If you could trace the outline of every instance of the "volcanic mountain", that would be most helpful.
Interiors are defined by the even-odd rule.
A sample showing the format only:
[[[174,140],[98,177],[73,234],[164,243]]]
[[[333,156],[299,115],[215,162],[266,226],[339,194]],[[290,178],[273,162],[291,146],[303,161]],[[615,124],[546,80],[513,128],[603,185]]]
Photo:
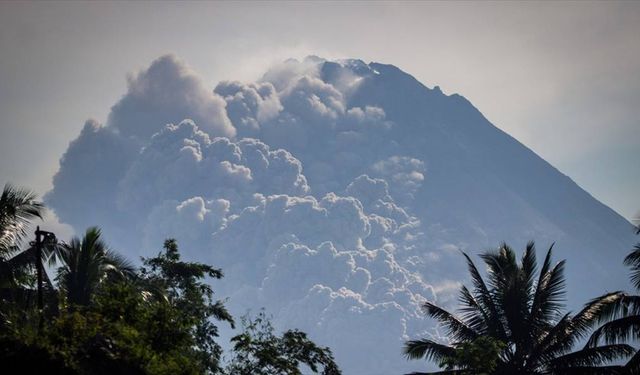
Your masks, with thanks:
[[[250,83],[224,81],[209,89],[196,74],[174,56],[163,56],[129,79],[128,91],[112,108],[106,123],[88,120],[78,138],[69,145],[46,200],[61,219],[79,231],[90,225],[100,225],[112,247],[131,257],[155,253],[165,237],[175,237],[186,256],[224,268],[226,278],[214,286],[236,316],[265,307],[280,328],[295,327],[307,331],[316,342],[331,347],[346,374],[387,374],[426,368],[424,363],[406,363],[401,353],[403,340],[420,336],[440,337],[436,326],[423,316],[420,306],[427,299],[455,309],[457,289],[468,280],[460,249],[473,255],[506,242],[521,252],[527,241],[535,240],[541,254],[554,242],[555,260],[567,259],[568,307],[574,310],[591,297],[629,285],[622,261],[634,242],[631,224],[522,144],[490,123],[470,102],[460,95],[446,95],[437,87],[429,88],[395,66],[354,60],[329,61],[316,57],[287,61],[269,69],[259,81]]]

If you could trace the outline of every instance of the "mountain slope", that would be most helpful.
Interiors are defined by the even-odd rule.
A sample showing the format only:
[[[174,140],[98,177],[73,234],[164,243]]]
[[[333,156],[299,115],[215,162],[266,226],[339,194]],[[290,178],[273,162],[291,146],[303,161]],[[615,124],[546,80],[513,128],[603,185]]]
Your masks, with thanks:
[[[465,99],[459,95],[445,96],[437,89],[430,90],[394,66],[370,64],[380,74],[371,76],[361,87],[351,100],[352,105],[375,105],[385,109],[387,118],[408,128],[399,142],[406,147],[408,155],[431,160],[429,172],[414,208],[425,224],[446,223],[461,231],[477,228],[486,238],[485,246],[492,246],[499,241],[522,241],[533,239],[558,242],[557,255],[570,259],[569,268],[574,262],[580,262],[580,273],[588,277],[570,283],[580,285],[598,275],[599,285],[610,290],[624,286],[626,280],[611,276],[611,269],[603,270],[603,264],[618,265],[628,251],[632,233],[628,222],[612,210],[596,200],[571,180],[517,141],[491,124]]]

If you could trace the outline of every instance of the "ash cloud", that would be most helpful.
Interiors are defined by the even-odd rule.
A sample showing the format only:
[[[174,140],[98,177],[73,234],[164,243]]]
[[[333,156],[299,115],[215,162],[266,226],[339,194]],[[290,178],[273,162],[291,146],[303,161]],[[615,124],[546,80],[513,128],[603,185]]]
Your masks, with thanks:
[[[340,364],[348,374],[386,374],[424,369],[422,363],[407,363],[400,353],[403,340],[413,336],[438,336],[438,330],[420,311],[421,302],[434,299],[450,307],[455,306],[455,290],[465,275],[457,249],[493,247],[503,239],[518,246],[533,238],[563,241],[562,245],[594,250],[596,243],[614,243],[611,236],[598,235],[596,221],[576,224],[573,216],[564,216],[557,205],[541,205],[538,186],[545,186],[545,193],[572,215],[587,207],[588,214],[605,217],[600,206],[577,187],[569,186],[560,174],[514,140],[494,129],[470,103],[456,95],[448,97],[438,90],[430,90],[393,66],[350,60],[330,62],[317,57],[287,61],[270,69],[257,83],[225,81],[210,89],[177,58],[165,55],[129,79],[128,92],[113,107],[105,125],[89,120],[76,140],[69,145],[46,200],[63,222],[73,225],[77,232],[94,223],[101,226],[114,247],[133,257],[152,254],[165,237],[176,237],[187,258],[208,262],[224,269],[226,277],[219,286],[218,295],[229,298],[229,307],[236,316],[265,306],[281,327],[297,327],[309,332],[313,339],[332,347]],[[524,184],[537,178],[548,185]],[[513,157],[504,158],[503,150],[511,150]],[[600,277],[595,266],[589,277]],[[573,190],[571,200],[563,195]]]
[[[65,153],[47,200],[64,220],[77,227],[97,223],[116,236],[115,246],[136,255],[146,255],[166,237],[176,237],[187,257],[212,263],[223,268],[226,275],[219,294],[229,298],[230,307],[238,314],[265,306],[283,326],[292,324],[332,347],[345,370],[354,373],[397,367],[398,360],[355,362],[355,351],[377,352],[376,358],[395,358],[408,332],[407,325],[428,329],[419,308],[422,301],[436,298],[432,287],[415,271],[405,267],[395,255],[411,247],[411,239],[420,237],[420,221],[396,203],[392,194],[397,190],[401,199],[409,188],[401,186],[399,174],[412,172],[404,159],[381,159],[382,167],[376,167],[376,150],[368,147],[382,142],[392,125],[382,108],[373,106],[350,107],[347,99],[358,78],[352,71],[332,72],[331,80],[323,80],[322,59],[291,60],[269,70],[262,81],[253,83],[221,82],[211,91],[205,88],[200,79],[175,57],[165,56],[153,62],[149,68],[129,77],[128,92],[113,107],[105,126],[91,120]],[[361,330],[362,325],[391,327],[380,341],[371,341],[371,330]]]
[[[144,143],[148,138],[161,129],[165,124],[178,122],[188,118],[197,122],[202,130],[211,135],[226,136],[235,136],[235,129],[228,118],[225,108],[225,102],[218,96],[211,92],[194,72],[182,62],[172,55],[166,55],[156,60],[146,69],[128,77],[128,92],[112,108],[108,120],[108,124],[124,136],[134,138]]]

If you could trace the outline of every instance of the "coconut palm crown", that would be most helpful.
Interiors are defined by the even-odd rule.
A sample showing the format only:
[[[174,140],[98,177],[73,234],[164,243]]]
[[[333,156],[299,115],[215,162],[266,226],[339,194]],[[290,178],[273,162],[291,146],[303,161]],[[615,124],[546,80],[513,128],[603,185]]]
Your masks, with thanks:
[[[600,345],[601,343],[612,344],[626,342],[631,342],[638,343],[640,339],[640,295],[629,294],[624,296],[608,306],[599,316],[599,321],[603,324],[595,330],[589,339],[588,344],[591,347]],[[636,290],[640,290],[640,243],[637,243],[624,260],[624,264],[631,268],[630,278],[632,283]],[[635,375],[640,374],[640,351],[637,351],[629,360],[626,364],[618,366],[618,374],[623,375]],[[640,234],[640,226],[636,226],[636,234]]]
[[[27,235],[27,231],[35,219],[42,219],[45,209],[43,204],[37,200],[36,194],[28,189],[16,187],[6,183],[0,196],[0,292],[1,298],[7,297],[21,285],[28,284],[30,269],[38,262],[44,262],[48,259],[54,261],[51,257],[56,250],[49,246],[43,247],[42,259],[36,261],[36,249],[32,246],[25,249],[20,249]]]
[[[4,259],[10,257],[18,248],[19,243],[27,234],[27,230],[31,221],[38,218],[42,219],[44,208],[43,204],[37,200],[35,193],[27,189],[18,188],[6,183],[0,196],[0,257]]]
[[[497,251],[490,251],[480,255],[487,268],[486,282],[470,257],[464,253],[473,285],[472,289],[462,286],[459,297],[461,305],[458,316],[430,302],[425,303],[423,307],[427,315],[439,321],[447,331],[450,344],[441,343],[426,338],[405,342],[404,353],[408,359],[425,359],[437,362],[447,370],[432,374],[476,374],[480,372],[469,364],[452,361],[459,348],[482,338],[487,338],[503,344],[491,374],[601,374],[616,373],[614,367],[602,365],[632,355],[635,349],[625,344],[590,345],[575,351],[573,349],[580,341],[584,340],[598,322],[601,314],[624,296],[621,292],[608,293],[589,302],[576,314],[563,313],[565,290],[564,261],[552,264],[552,246],[548,251],[539,272],[536,259],[534,243],[529,242],[519,263],[513,250],[504,243]]]
[[[125,277],[133,273],[133,266],[126,260],[118,254],[109,249],[101,238],[101,231],[96,226],[87,229],[82,239],[75,237],[67,244],[63,245],[59,256],[61,264],[56,279],[59,288],[70,306],[87,306],[101,284],[110,277]]]

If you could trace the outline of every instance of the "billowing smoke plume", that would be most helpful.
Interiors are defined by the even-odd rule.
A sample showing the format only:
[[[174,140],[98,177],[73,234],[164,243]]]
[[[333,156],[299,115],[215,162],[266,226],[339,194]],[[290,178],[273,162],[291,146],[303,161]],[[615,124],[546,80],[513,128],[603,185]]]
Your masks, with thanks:
[[[591,247],[611,239],[597,230],[599,221],[573,221],[581,209],[617,228],[622,225],[596,202],[528,150],[493,127],[463,98],[428,89],[394,67],[355,60],[331,62],[312,56],[301,62],[290,60],[270,69],[258,83],[222,82],[211,90],[176,57],[166,56],[154,61],[148,69],[129,78],[128,92],[113,107],[105,125],[89,120],[76,140],[67,148],[47,200],[62,220],[81,230],[88,225],[100,224],[114,247],[133,256],[152,254],[167,236],[176,238],[187,257],[222,267],[227,275],[218,289],[236,315],[265,306],[280,326],[302,328],[323,345],[330,345],[347,374],[385,374],[425,368],[423,363],[406,363],[401,354],[402,341],[412,336],[438,335],[436,327],[422,315],[420,305],[429,299],[451,306],[464,271],[456,248],[479,250],[507,239],[519,245],[530,239],[563,241],[566,246],[582,244],[576,233],[589,233]],[[555,206],[541,206],[541,193],[556,200]],[[539,178],[544,181],[544,193],[534,181]],[[568,215],[562,208],[575,210]]]

